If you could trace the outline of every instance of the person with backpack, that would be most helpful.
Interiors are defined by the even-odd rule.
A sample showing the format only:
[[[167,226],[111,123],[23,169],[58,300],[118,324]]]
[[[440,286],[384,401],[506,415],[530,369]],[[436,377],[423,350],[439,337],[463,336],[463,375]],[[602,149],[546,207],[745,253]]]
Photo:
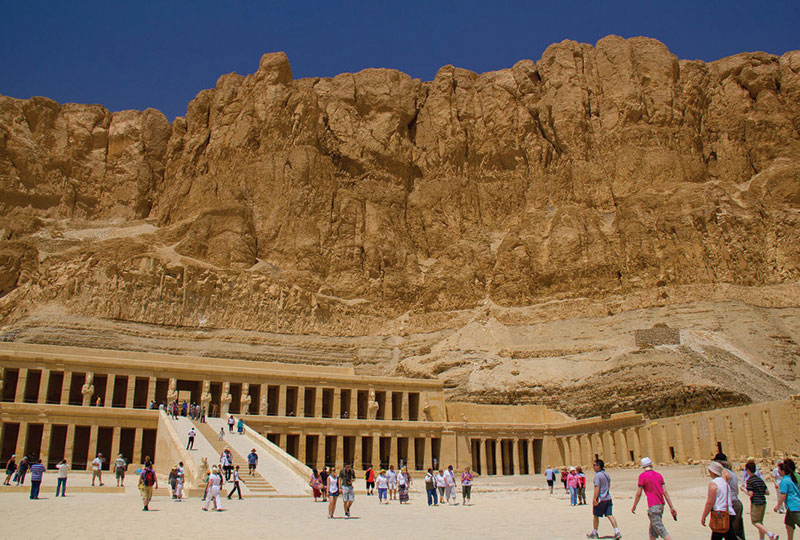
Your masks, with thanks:
[[[800,526],[800,476],[796,472],[796,466],[793,460],[786,458],[779,467],[779,471],[782,476],[779,487],[779,500],[774,510],[777,512],[784,503],[786,509],[784,523],[786,530],[788,540],[793,540],[795,526]]]
[[[149,503],[152,498],[153,490],[158,488],[157,476],[152,466],[152,462],[150,460],[146,460],[144,467],[139,480],[139,487],[143,502],[143,511],[149,511]]]

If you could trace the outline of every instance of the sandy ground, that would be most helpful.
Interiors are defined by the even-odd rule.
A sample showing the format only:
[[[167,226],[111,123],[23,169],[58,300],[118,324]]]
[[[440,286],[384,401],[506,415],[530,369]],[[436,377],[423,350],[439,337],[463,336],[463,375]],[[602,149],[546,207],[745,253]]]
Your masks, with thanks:
[[[544,487],[543,476],[478,479],[474,489],[474,503],[470,506],[427,507],[419,478],[411,494],[411,504],[402,506],[395,502],[379,506],[375,497],[357,495],[352,519],[344,519],[340,501],[337,514],[341,519],[327,520],[326,505],[306,498],[267,498],[224,501],[225,512],[202,512],[199,498],[176,503],[164,497],[154,498],[149,514],[142,512],[138,491],[130,481],[126,495],[77,494],[56,499],[54,494],[55,474],[49,474],[44,483],[43,500],[31,501],[23,493],[0,493],[0,538],[21,539],[210,538],[382,538],[527,538],[555,540],[582,539],[591,527],[590,507],[571,507],[563,488],[550,495]],[[699,524],[708,479],[701,477],[698,467],[678,466],[661,469],[679,513],[678,522],[665,521],[674,540],[710,538],[710,531]],[[635,516],[630,511],[638,470],[611,470],[614,507],[624,539],[646,539],[648,523],[643,500]],[[765,524],[785,538],[782,516],[771,512],[776,497],[772,493]],[[755,540],[759,536],[750,523],[746,504],[746,529],[748,539]],[[605,519],[600,528],[601,537],[611,538],[611,528]],[[89,482],[89,476],[75,475],[69,482]]]

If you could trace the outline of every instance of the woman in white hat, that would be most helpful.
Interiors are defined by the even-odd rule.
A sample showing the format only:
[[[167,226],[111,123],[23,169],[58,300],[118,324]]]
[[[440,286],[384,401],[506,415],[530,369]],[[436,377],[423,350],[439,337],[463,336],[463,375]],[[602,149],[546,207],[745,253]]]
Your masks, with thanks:
[[[708,493],[707,498],[701,519],[701,525],[705,527],[706,518],[713,512],[727,513],[728,520],[728,527],[726,532],[716,532],[712,531],[711,540],[737,540],[733,525],[735,513],[731,499],[730,487],[728,483],[728,474],[720,463],[712,461],[707,468],[712,479],[708,486]]]

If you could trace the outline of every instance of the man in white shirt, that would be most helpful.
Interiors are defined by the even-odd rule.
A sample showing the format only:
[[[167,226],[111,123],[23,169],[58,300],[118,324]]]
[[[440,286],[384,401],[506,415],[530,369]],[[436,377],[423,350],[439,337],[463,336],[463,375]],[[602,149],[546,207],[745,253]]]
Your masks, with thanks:
[[[117,458],[114,462],[114,469],[117,487],[124,487],[124,481],[125,473],[127,466],[122,454],[119,454]]]
[[[448,505],[457,504],[456,500],[455,487],[455,475],[451,464],[444,473],[445,483],[446,483],[445,490],[445,497],[447,501]]]
[[[188,433],[188,440],[187,444],[186,449],[189,450],[193,449],[193,445],[196,434],[196,431],[194,427],[191,427]]]
[[[102,457],[102,453],[98,453],[96,458],[92,462],[92,486],[95,487],[95,478],[97,478],[99,482],[99,486],[103,486],[102,477],[102,465],[105,459]]]

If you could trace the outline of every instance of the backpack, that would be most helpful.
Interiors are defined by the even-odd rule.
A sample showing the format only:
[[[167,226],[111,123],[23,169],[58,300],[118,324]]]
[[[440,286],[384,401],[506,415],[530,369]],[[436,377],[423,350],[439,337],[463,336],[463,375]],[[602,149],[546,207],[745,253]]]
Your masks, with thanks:
[[[154,486],[156,477],[154,471],[151,469],[146,469],[142,472],[141,479],[142,477],[142,482],[144,486]]]

